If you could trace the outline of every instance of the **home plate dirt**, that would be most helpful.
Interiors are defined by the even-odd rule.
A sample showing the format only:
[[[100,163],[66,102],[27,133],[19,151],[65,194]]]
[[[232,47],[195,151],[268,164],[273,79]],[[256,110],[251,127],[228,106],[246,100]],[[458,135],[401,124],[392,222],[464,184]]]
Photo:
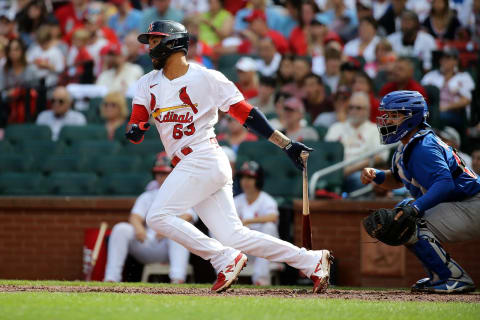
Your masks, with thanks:
[[[116,293],[139,294],[187,295],[202,296],[258,296],[286,298],[321,298],[332,299],[330,298],[388,301],[421,301],[444,302],[465,302],[476,303],[480,302],[480,292],[465,294],[448,295],[442,294],[415,294],[402,290],[386,290],[382,291],[366,290],[350,290],[328,289],[326,293],[314,295],[307,289],[300,289],[270,288],[266,289],[258,288],[235,288],[221,294],[211,293],[208,288],[170,287],[135,287],[113,286],[109,287],[83,286],[50,286],[40,285],[36,286],[28,285],[0,285],[0,292],[71,292],[78,293],[97,292]]]

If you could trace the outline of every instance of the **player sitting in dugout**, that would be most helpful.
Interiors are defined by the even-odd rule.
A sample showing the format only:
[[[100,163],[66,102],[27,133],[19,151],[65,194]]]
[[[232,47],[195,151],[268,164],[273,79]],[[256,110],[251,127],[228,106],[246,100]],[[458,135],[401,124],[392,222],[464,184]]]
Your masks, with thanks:
[[[276,201],[268,194],[262,190],[264,179],[263,169],[256,161],[250,161],[242,164],[238,174],[243,193],[234,197],[235,206],[239,217],[244,225],[250,229],[258,231],[272,236],[278,238],[278,225],[277,225],[279,213]],[[251,256],[249,256],[249,260],[253,260],[253,266],[252,283],[256,285],[271,285],[271,281],[270,270],[278,266],[284,266],[281,264],[272,263],[265,259]]]
[[[145,217],[152,203],[159,188],[172,170],[169,160],[164,151],[157,155],[152,171],[156,187],[146,191],[137,198],[133,207],[129,218],[129,222],[122,222],[115,225],[110,236],[108,246],[108,257],[104,281],[115,282],[120,282],[122,278],[123,267],[128,254],[130,254],[143,264],[154,263],[169,263],[170,267],[169,278],[171,283],[184,283],[186,279],[190,253],[187,249],[176,242],[164,237],[145,225]],[[188,222],[193,222],[198,218],[192,209],[178,216]]]
[[[405,186],[414,198],[402,201],[393,209],[381,209],[374,212],[364,220],[364,227],[371,236],[389,245],[404,245],[419,258],[429,276],[418,281],[412,287],[412,292],[443,293],[459,293],[475,291],[475,287],[472,279],[460,265],[450,257],[441,246],[441,242],[458,242],[477,238],[480,233],[480,179],[463,161],[456,150],[443,142],[427,123],[428,111],[427,105],[422,95],[416,91],[395,91],[383,97],[379,110],[385,114],[377,118],[377,124],[383,144],[400,143],[393,157],[390,170],[380,170],[373,168],[364,168],[361,177],[362,184],[374,183],[390,190]]]

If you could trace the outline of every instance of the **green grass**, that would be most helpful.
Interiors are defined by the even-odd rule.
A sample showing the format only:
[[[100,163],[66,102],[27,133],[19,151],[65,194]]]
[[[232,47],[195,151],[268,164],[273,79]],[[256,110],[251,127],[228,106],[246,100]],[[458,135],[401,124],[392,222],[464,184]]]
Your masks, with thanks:
[[[36,292],[15,292],[13,293],[0,293],[0,318],[9,320],[22,319],[49,320],[62,319],[102,319],[127,320],[148,319],[227,319],[231,320],[242,319],[272,319],[276,320],[287,319],[347,319],[351,320],[358,319],[378,320],[382,319],[460,319],[464,320],[479,319],[480,311],[480,303],[400,302],[376,302],[353,300],[309,298],[297,299],[293,298],[230,296],[186,296],[102,293],[58,293]],[[36,285],[85,285],[85,282],[35,281],[0,281],[0,284]],[[152,284],[120,284],[127,286],[152,286]],[[104,285],[109,286],[118,284],[89,283],[86,285]],[[195,287],[205,287],[205,285],[199,285]]]

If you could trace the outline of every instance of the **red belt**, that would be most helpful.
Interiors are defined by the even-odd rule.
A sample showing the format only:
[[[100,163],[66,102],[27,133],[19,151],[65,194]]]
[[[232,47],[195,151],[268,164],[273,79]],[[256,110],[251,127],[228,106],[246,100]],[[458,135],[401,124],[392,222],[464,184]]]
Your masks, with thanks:
[[[181,149],[181,153],[185,156],[193,152],[192,148],[188,146]],[[171,163],[174,168],[181,160],[182,159],[177,156],[174,156],[172,159]],[[212,144],[218,144],[216,138],[210,138],[209,141]]]

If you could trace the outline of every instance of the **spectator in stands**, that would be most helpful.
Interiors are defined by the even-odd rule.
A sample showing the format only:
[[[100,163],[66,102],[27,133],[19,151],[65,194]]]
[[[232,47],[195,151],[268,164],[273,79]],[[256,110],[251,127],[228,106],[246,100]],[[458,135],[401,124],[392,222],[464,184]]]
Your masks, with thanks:
[[[95,84],[107,87],[109,91],[116,91],[125,92],[144,74],[143,69],[139,66],[126,61],[125,55],[120,45],[110,44],[102,49],[101,53],[103,57],[106,70],[101,73]]]
[[[256,97],[258,94],[258,77],[256,73],[257,69],[257,65],[254,59],[247,57],[243,57],[239,60],[238,60],[235,66],[237,71],[238,81],[239,82],[235,83],[238,88],[247,100]]]
[[[341,70],[342,56],[340,51],[330,46],[325,53],[325,72],[322,76],[324,83],[329,86],[331,93],[336,93],[337,89],[340,80]]]
[[[31,86],[35,83],[35,71],[33,65],[27,64],[26,55],[26,47],[21,39],[14,39],[9,41],[5,49],[5,56],[6,54],[5,64],[2,68],[0,74],[0,90],[3,95],[8,94],[16,87]]]
[[[95,33],[97,37],[102,38],[106,40],[110,43],[119,43],[115,30],[108,27],[107,12],[107,6],[102,2],[96,1],[89,3],[86,14],[84,22],[84,27],[90,30],[90,32]],[[70,34],[67,34],[67,42],[70,38]]]
[[[346,43],[343,52],[346,55],[352,57],[363,57],[366,62],[370,62],[375,60],[375,49],[380,39],[377,35],[377,23],[373,17],[365,17],[360,20],[358,33],[358,37]]]
[[[378,131],[376,125],[368,121],[370,104],[368,95],[363,92],[354,92],[349,100],[347,115],[347,121],[335,123],[329,128],[325,137],[325,141],[338,141],[342,143],[344,147],[344,160],[349,160],[365,153],[371,151],[380,147],[380,141],[378,138]],[[345,177],[343,190],[347,192],[351,192],[361,188],[360,177],[361,169],[368,165],[371,160],[367,159],[351,165],[344,168],[344,175]],[[388,156],[388,153],[375,156],[375,163],[378,164],[385,162]]]
[[[231,149],[236,153],[238,152],[238,149],[241,143],[245,141],[257,141],[259,137],[250,132],[237,121],[228,115],[225,116],[228,124],[228,129],[227,133],[223,134],[219,134],[217,137],[219,141],[223,141],[227,142]]]
[[[223,6],[222,0],[209,0],[209,10],[206,12],[200,15],[199,34],[199,38],[210,46],[214,46],[221,43],[222,40],[232,35],[233,31],[234,19],[230,12],[224,9]]]
[[[285,128],[284,133],[291,139],[298,141],[310,140],[311,141],[316,141],[319,139],[318,134],[316,130],[309,126],[302,126],[302,120],[304,119],[304,115],[305,111],[303,102],[299,99],[295,97],[291,97],[284,101],[284,114]]]
[[[440,119],[446,124],[454,127],[462,133],[465,131],[466,109],[469,108],[472,98],[472,92],[475,88],[475,84],[472,78],[468,72],[459,72],[459,61],[458,52],[455,48],[445,47],[442,53],[440,61],[440,69],[431,71],[425,75],[421,81],[422,85],[432,85],[437,87],[440,91],[440,102],[439,107],[440,115]]]
[[[65,58],[62,52],[55,46],[48,26],[44,25],[36,31],[36,44],[34,44],[27,50],[27,62],[34,64],[34,77],[38,79],[44,79],[47,87],[51,87],[57,84],[59,74],[65,69]]]
[[[356,73],[360,70],[361,70],[361,65],[359,61],[357,59],[353,58],[345,58],[344,56],[344,61],[340,66],[340,79],[337,86],[338,87],[343,85],[352,88],[354,81]]]
[[[193,62],[201,65],[206,67],[207,68],[214,68],[213,62],[212,61],[209,57],[204,54],[203,45],[203,43],[198,41],[198,38],[194,35],[193,34],[189,36],[189,46],[186,58],[188,62]]]
[[[469,25],[468,29],[472,35],[472,40],[477,44],[475,45],[480,46],[480,0],[474,0],[473,3],[473,9],[470,15],[470,19],[467,19],[467,25]]]
[[[258,47],[257,51],[260,58],[261,59],[257,59],[257,68],[261,75],[266,76],[273,76],[277,71],[279,67],[282,57],[280,53],[276,49],[275,45],[273,41],[270,37],[265,37],[260,39],[258,43]]]
[[[283,37],[288,37],[290,33],[297,23],[292,16],[283,12],[276,6],[266,6],[266,0],[249,0],[248,6],[236,12],[235,17],[235,21],[234,30],[238,33],[244,30],[248,27],[248,23],[245,19],[255,11],[263,11],[265,14],[267,23],[269,28],[277,31],[282,33]],[[287,7],[292,8],[291,4],[288,4],[289,1],[287,1]]]
[[[285,92],[302,100],[305,96],[305,92],[303,88],[304,86],[304,80],[305,76],[311,72],[312,67],[311,62],[311,58],[307,56],[296,56],[293,61],[293,82],[288,83],[281,87],[281,91]]]
[[[353,92],[362,92],[366,93],[369,97],[370,107],[370,111],[369,120],[374,123],[376,123],[376,119],[380,114],[378,109],[380,104],[379,100],[375,97],[372,79],[368,75],[367,73],[360,69],[355,75],[353,84],[352,89]]]
[[[438,130],[438,136],[449,146],[453,148],[457,151],[458,156],[464,161],[467,167],[472,168],[472,158],[467,154],[461,151],[460,146],[461,148],[461,140],[459,132],[454,128],[449,126],[445,126],[442,130]]]
[[[28,47],[33,41],[35,31],[42,25],[45,23],[48,14],[46,6],[44,1],[38,0],[32,0],[21,10],[17,12],[16,19],[18,30],[23,41]]]
[[[122,136],[125,131],[126,120],[128,115],[128,112],[124,95],[122,92],[118,92],[113,91],[106,95],[103,99],[102,103],[100,107],[100,113],[101,117],[105,122],[105,126],[109,140],[113,140],[116,135]]]
[[[9,41],[18,37],[15,29],[16,29],[15,21],[8,14],[0,13],[0,42],[2,43],[6,46],[8,42]]]
[[[286,54],[288,55],[283,55],[278,69],[277,72],[276,77],[278,85],[279,86],[281,87],[291,82],[293,82],[293,77],[294,69],[293,64],[294,58],[292,55]]]
[[[433,0],[431,10],[429,16],[424,20],[423,25],[428,33],[429,32],[432,36],[438,40],[454,40],[455,38],[456,32],[461,26],[460,22],[457,17],[455,12],[449,8],[449,0]]]
[[[364,65],[364,71],[373,79],[380,73],[387,74],[385,73],[390,72],[394,64],[393,63],[396,59],[396,55],[389,41],[385,38],[381,38],[375,47],[375,60],[368,62]],[[379,82],[383,83],[386,81],[381,81]]]
[[[141,20],[138,31],[142,33],[146,31],[151,22],[158,20],[171,20],[175,21],[182,22],[184,16],[182,12],[176,9],[171,6],[171,0],[153,0],[150,8],[143,10]]]
[[[87,83],[93,83],[95,79],[93,73],[94,63],[94,59],[88,50],[87,46],[89,41],[90,33],[84,28],[78,28],[73,32],[72,41],[72,45],[69,49],[66,62],[68,70],[67,73],[68,79],[66,83],[72,82]]]
[[[137,31],[140,21],[142,17],[142,12],[133,8],[128,0],[112,0],[111,2],[114,4],[117,10],[117,13],[111,16],[108,20],[108,26],[115,31],[118,38],[123,41],[130,32]]]
[[[427,99],[427,95],[425,89],[417,82],[413,78],[414,71],[412,63],[410,59],[406,57],[400,57],[395,63],[391,73],[389,76],[391,81],[385,84],[381,89],[378,96],[382,97],[389,93],[393,91],[401,90],[405,90],[418,91]]]
[[[423,70],[430,70],[432,67],[432,51],[436,50],[437,46],[435,40],[431,35],[420,29],[421,26],[417,15],[414,11],[405,10],[401,16],[401,31],[398,31],[388,36],[388,41],[390,42],[395,53],[401,56],[409,56],[416,57],[423,62]]]
[[[127,34],[124,39],[124,44],[126,51],[126,61],[133,64],[139,65],[143,70],[145,74],[153,70],[153,67],[151,62],[151,58],[147,52],[145,52],[144,46],[137,40],[138,34],[136,31],[134,31]]]
[[[84,115],[77,111],[71,110],[72,101],[70,95],[65,87],[56,87],[52,93],[51,106],[51,110],[42,111],[38,116],[36,122],[37,125],[45,125],[49,126],[52,132],[52,140],[57,141],[62,127],[66,125],[86,125],[86,120]]]
[[[471,154],[472,162],[472,170],[478,175],[480,175],[480,147],[478,147],[474,149]]]
[[[184,13],[185,18],[202,14],[208,11],[209,7],[209,0],[173,0],[170,5],[177,10]],[[229,1],[222,0],[226,5]],[[226,9],[230,11],[229,8],[224,8]]]
[[[344,86],[340,86],[335,94],[332,95],[333,99],[334,111],[330,112],[324,112],[318,115],[313,124],[316,126],[329,127],[336,122],[342,122],[346,121],[349,99],[351,95],[351,91],[348,87]]]
[[[260,78],[258,90],[258,96],[248,100],[250,104],[254,106],[259,108],[264,114],[273,113],[275,112],[274,96],[276,83],[274,78],[270,77],[266,77],[262,76]]]
[[[305,78],[304,85],[304,90],[306,94],[306,98],[304,99],[306,112],[310,115],[311,122],[314,123],[319,115],[326,112],[334,112],[334,107],[332,99],[327,95],[324,84],[321,77],[310,72]]]
[[[329,0],[329,9],[322,13],[317,16],[318,19],[326,24],[329,28],[338,34],[343,39],[347,41],[352,39],[354,37],[358,23],[357,16],[355,10],[347,8],[343,0]]]
[[[401,30],[401,16],[403,12],[406,8],[406,4],[407,0],[392,0],[387,9],[378,21],[382,32],[384,34],[390,35]],[[390,3],[388,0],[387,3]]]
[[[320,11],[315,1],[311,0],[306,0],[301,3],[300,10],[300,14],[299,25],[293,29],[289,37],[289,42],[292,53],[299,55],[308,55],[308,43],[311,36],[311,27],[313,21],[317,21],[318,24],[323,25],[315,19],[315,15],[319,13]]]
[[[111,282],[120,282],[122,279],[122,273],[127,254],[131,254],[140,262],[144,264],[159,262],[168,262],[170,265],[169,277],[171,283],[185,283],[189,257],[189,251],[179,244],[156,233],[150,228],[146,227],[145,221],[146,215],[154,199],[159,187],[161,186],[172,170],[164,153],[160,153],[152,169],[152,173],[157,183],[158,187],[143,193],[137,198],[130,214],[128,222],[120,222],[113,227],[108,246],[108,255],[104,281]],[[196,218],[196,214],[190,209],[178,217],[192,223]]]
[[[284,130],[285,126],[285,117],[286,115],[284,111],[284,103],[287,99],[291,97],[291,95],[287,93],[281,91],[277,91],[275,94],[274,100],[275,106],[275,115],[276,117],[269,119],[270,123],[274,129],[281,131]]]
[[[65,35],[73,31],[74,28],[83,26],[83,21],[85,17],[87,12],[88,4],[91,0],[73,0],[60,7],[55,11],[55,15],[59,21],[61,26],[62,32]]]
[[[240,183],[243,193],[233,198],[238,215],[244,226],[246,226],[250,229],[270,235],[279,238],[277,225],[279,213],[276,201],[268,194],[262,190],[264,176],[262,167],[256,161],[250,161],[242,164],[238,173],[240,177]],[[253,266],[252,283],[255,285],[271,285],[270,268],[271,263],[265,259],[249,256],[249,260],[253,260]]]
[[[247,54],[248,53],[252,53],[258,46],[259,40],[265,37],[270,37],[274,43],[277,50],[282,55],[289,52],[289,48],[288,43],[284,36],[277,31],[268,28],[266,17],[264,11],[255,10],[249,15],[244,19],[249,23],[249,27],[241,32],[241,34],[245,39],[240,45],[237,49],[239,53]]]
[[[52,39],[53,45],[54,46],[56,47],[66,56],[68,52],[69,46],[64,40],[63,37],[58,19],[53,15],[48,15],[43,25],[47,25],[49,27]]]

